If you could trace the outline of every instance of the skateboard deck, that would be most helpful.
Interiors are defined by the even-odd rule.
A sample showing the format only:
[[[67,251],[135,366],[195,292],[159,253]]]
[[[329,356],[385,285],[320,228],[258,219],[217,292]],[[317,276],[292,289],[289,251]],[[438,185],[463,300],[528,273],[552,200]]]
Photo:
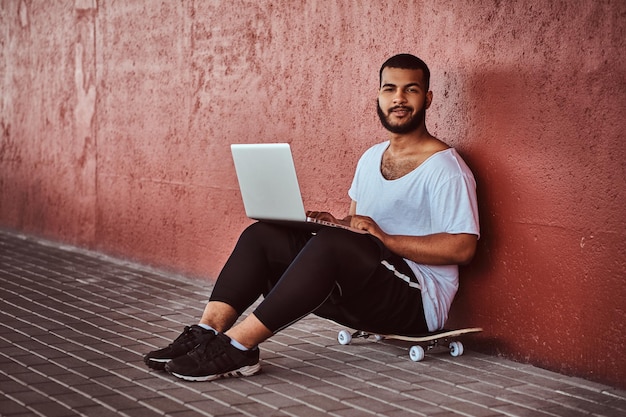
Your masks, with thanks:
[[[462,356],[463,352],[463,346],[462,342],[456,339],[462,335],[481,332],[482,328],[475,327],[473,328],[451,329],[444,329],[429,333],[411,336],[403,335],[389,335],[377,334],[359,330],[353,333],[346,330],[340,331],[337,338],[340,344],[345,345],[349,344],[353,338],[367,338],[372,337],[378,341],[388,339],[414,343],[409,350],[409,355],[410,359],[416,362],[423,360],[426,352],[438,347],[447,347],[452,357]]]

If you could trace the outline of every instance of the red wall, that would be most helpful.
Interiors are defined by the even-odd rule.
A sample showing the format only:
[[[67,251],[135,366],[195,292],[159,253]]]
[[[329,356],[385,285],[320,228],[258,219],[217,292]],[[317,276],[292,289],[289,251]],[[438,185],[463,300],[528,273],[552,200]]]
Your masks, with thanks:
[[[487,329],[474,348],[626,389],[626,362],[621,357],[626,340],[626,267],[624,110],[626,103],[626,3],[622,1],[450,1],[392,2],[290,1],[209,1],[205,2],[0,0],[0,77],[2,96],[0,156],[0,226],[92,249],[193,276],[214,279],[246,223],[228,147],[231,142],[291,141],[307,206],[343,213],[348,209],[347,191],[357,157],[370,145],[386,137],[374,114],[378,69],[384,58],[402,51],[422,56],[432,67],[435,100],[427,119],[432,132],[460,150],[474,171],[478,182],[483,235],[475,261],[463,270],[462,287],[451,317],[451,325],[479,325]]]

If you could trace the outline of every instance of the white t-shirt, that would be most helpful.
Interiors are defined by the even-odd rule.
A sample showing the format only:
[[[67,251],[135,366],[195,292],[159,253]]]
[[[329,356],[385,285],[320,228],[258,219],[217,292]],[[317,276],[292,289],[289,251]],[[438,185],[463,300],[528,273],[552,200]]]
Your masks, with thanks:
[[[369,148],[359,160],[349,194],[356,203],[357,214],[371,217],[387,234],[395,234],[421,236],[444,232],[453,234],[464,233],[479,235],[479,226],[475,179],[471,171],[453,147],[442,151],[431,156],[414,170],[400,178],[393,180],[386,180],[381,173],[382,155],[389,145],[389,140]],[[406,260],[417,278],[421,287],[422,297],[427,325],[431,331],[443,328],[453,299],[458,289],[458,265],[426,265]]]

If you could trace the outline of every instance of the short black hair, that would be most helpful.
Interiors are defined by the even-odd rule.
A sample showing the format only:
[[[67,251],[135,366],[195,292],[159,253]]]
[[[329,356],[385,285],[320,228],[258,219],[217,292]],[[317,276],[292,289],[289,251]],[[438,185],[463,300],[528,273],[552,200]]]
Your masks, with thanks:
[[[426,63],[422,59],[410,54],[399,54],[394,56],[393,56],[383,63],[380,69],[379,76],[379,86],[382,82],[382,73],[385,68],[395,68],[417,70],[422,70],[424,75],[425,87],[426,91],[429,91],[430,75],[430,71]]]

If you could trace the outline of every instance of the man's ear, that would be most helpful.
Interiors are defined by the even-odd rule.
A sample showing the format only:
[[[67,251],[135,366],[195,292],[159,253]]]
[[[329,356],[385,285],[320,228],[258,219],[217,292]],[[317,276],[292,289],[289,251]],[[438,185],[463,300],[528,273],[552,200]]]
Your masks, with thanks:
[[[426,94],[425,104],[425,108],[427,109],[429,108],[431,104],[433,99],[433,95],[432,91],[428,91]]]

